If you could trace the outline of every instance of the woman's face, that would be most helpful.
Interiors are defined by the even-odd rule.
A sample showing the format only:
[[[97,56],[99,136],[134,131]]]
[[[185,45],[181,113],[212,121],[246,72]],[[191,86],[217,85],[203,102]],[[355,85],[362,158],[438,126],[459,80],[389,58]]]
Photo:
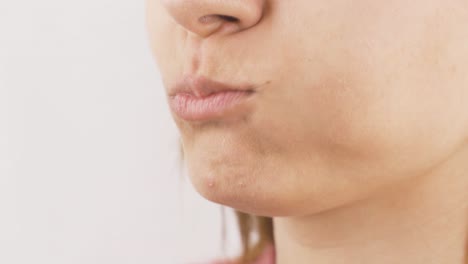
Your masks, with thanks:
[[[167,91],[186,76],[206,78],[229,84],[251,84],[255,91],[245,105],[232,114],[198,122],[184,119],[172,111],[173,117],[180,131],[190,178],[196,189],[207,199],[258,215],[286,216],[311,214],[358,200],[424,173],[443,161],[466,141],[468,133],[468,2],[464,0],[362,0],[358,1],[340,0],[317,1],[303,0],[164,0],[147,0],[147,20],[151,46]],[[209,15],[231,16],[234,20]]]

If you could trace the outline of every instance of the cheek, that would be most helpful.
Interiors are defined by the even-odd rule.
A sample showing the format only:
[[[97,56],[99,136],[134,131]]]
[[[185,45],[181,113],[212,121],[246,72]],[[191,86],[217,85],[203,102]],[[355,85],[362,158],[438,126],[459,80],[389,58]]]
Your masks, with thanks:
[[[467,98],[465,89],[459,84],[449,88],[447,84],[452,79],[450,75],[442,74],[444,65],[428,67],[422,56],[410,56],[411,50],[407,54],[399,52],[401,45],[386,51],[393,56],[386,57],[369,52],[361,53],[357,50],[348,50],[351,55],[347,57],[345,53],[335,52],[345,58],[340,61],[314,64],[309,62],[294,66],[295,73],[287,72],[288,78],[279,77],[276,81],[275,87],[281,87],[273,93],[265,92],[265,102],[257,113],[258,119],[253,123],[261,134],[260,139],[276,145],[272,150],[279,150],[287,162],[306,160],[312,155],[318,155],[328,160],[330,164],[345,160],[363,164],[377,162],[383,166],[400,170],[399,176],[408,175],[408,171],[426,168],[452,151],[465,138],[467,121],[466,108],[463,103]],[[422,42],[420,48],[426,45]]]
[[[307,200],[307,206],[314,204],[313,209],[326,208],[361,197],[390,184],[419,175],[446,159],[465,141],[467,120],[464,102],[468,99],[465,89],[458,86],[450,88],[444,86],[446,76],[436,75],[440,70],[417,67],[405,67],[406,73],[396,74],[399,78],[387,79],[381,68],[364,67],[348,63],[343,69],[360,69],[354,72],[322,67],[317,78],[289,80],[289,89],[279,89],[273,93],[265,92],[265,102],[259,110],[254,125],[260,140],[274,146],[267,154],[278,157],[278,162],[262,163],[261,177],[257,177],[258,185],[270,185],[269,196],[279,197],[275,204],[281,207],[271,209],[274,213],[291,214],[299,211],[300,201]],[[405,57],[393,58],[392,65],[404,65],[409,61]],[[418,81],[420,75],[438,76],[430,83]],[[388,60],[381,60],[379,64],[389,64]]]
[[[383,157],[398,150],[425,150],[443,143],[434,139],[443,138],[450,142],[459,139],[466,123],[462,98],[466,98],[466,91],[454,79],[460,78],[447,72],[452,66],[446,54],[448,50],[445,28],[454,28],[445,24],[444,19],[437,16],[434,8],[427,4],[407,4],[397,1],[384,10],[397,10],[398,12],[383,12],[381,5],[366,3],[366,8],[359,6],[341,14],[339,9],[328,13],[338,15],[335,20],[316,14],[304,22],[289,21],[288,29],[295,28],[288,32],[286,26],[278,25],[279,35],[289,34],[287,43],[277,40],[285,45],[282,65],[289,65],[274,81],[278,90],[270,96],[271,107],[261,109],[264,115],[270,114],[273,118],[265,119],[261,126],[269,127],[268,131],[275,131],[272,142],[280,142],[287,135],[285,144],[291,153],[303,154],[311,148],[322,151],[341,153],[346,156]],[[359,13],[370,8],[372,12]],[[287,45],[296,47],[287,49]],[[331,20],[335,23],[325,23]]]

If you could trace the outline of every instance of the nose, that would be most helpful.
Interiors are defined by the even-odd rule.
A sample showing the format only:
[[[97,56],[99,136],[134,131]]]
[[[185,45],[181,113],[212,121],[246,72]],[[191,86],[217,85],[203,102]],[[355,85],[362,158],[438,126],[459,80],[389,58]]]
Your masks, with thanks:
[[[222,29],[223,34],[228,33],[232,33],[245,30],[254,26],[261,20],[264,12],[265,0],[163,0],[164,5],[169,13],[179,25],[183,27],[188,31],[205,38]]]

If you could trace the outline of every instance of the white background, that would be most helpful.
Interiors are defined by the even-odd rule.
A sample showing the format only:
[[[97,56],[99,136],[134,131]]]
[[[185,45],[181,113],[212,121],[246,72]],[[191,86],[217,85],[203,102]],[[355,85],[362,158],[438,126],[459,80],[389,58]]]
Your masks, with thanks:
[[[179,162],[177,131],[168,111],[161,82],[150,51],[145,24],[144,0],[82,0],[78,1],[36,0],[11,1],[0,0],[0,263],[95,264],[151,263],[158,264],[194,263],[201,260],[208,260],[221,255],[220,237],[221,224],[220,207],[201,198],[193,189]],[[236,233],[231,213],[227,210],[229,239],[227,254],[235,253]]]

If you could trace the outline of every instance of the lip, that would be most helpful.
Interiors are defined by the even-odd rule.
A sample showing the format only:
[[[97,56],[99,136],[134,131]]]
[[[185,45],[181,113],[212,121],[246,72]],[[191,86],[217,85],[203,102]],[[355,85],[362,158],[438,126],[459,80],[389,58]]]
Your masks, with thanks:
[[[211,80],[207,78],[203,77],[185,76],[169,91],[169,104],[173,112],[181,118],[187,121],[205,121],[223,118],[234,115],[245,113],[245,107],[247,99],[251,98],[254,93],[253,86],[246,84],[236,85],[232,85]]]

